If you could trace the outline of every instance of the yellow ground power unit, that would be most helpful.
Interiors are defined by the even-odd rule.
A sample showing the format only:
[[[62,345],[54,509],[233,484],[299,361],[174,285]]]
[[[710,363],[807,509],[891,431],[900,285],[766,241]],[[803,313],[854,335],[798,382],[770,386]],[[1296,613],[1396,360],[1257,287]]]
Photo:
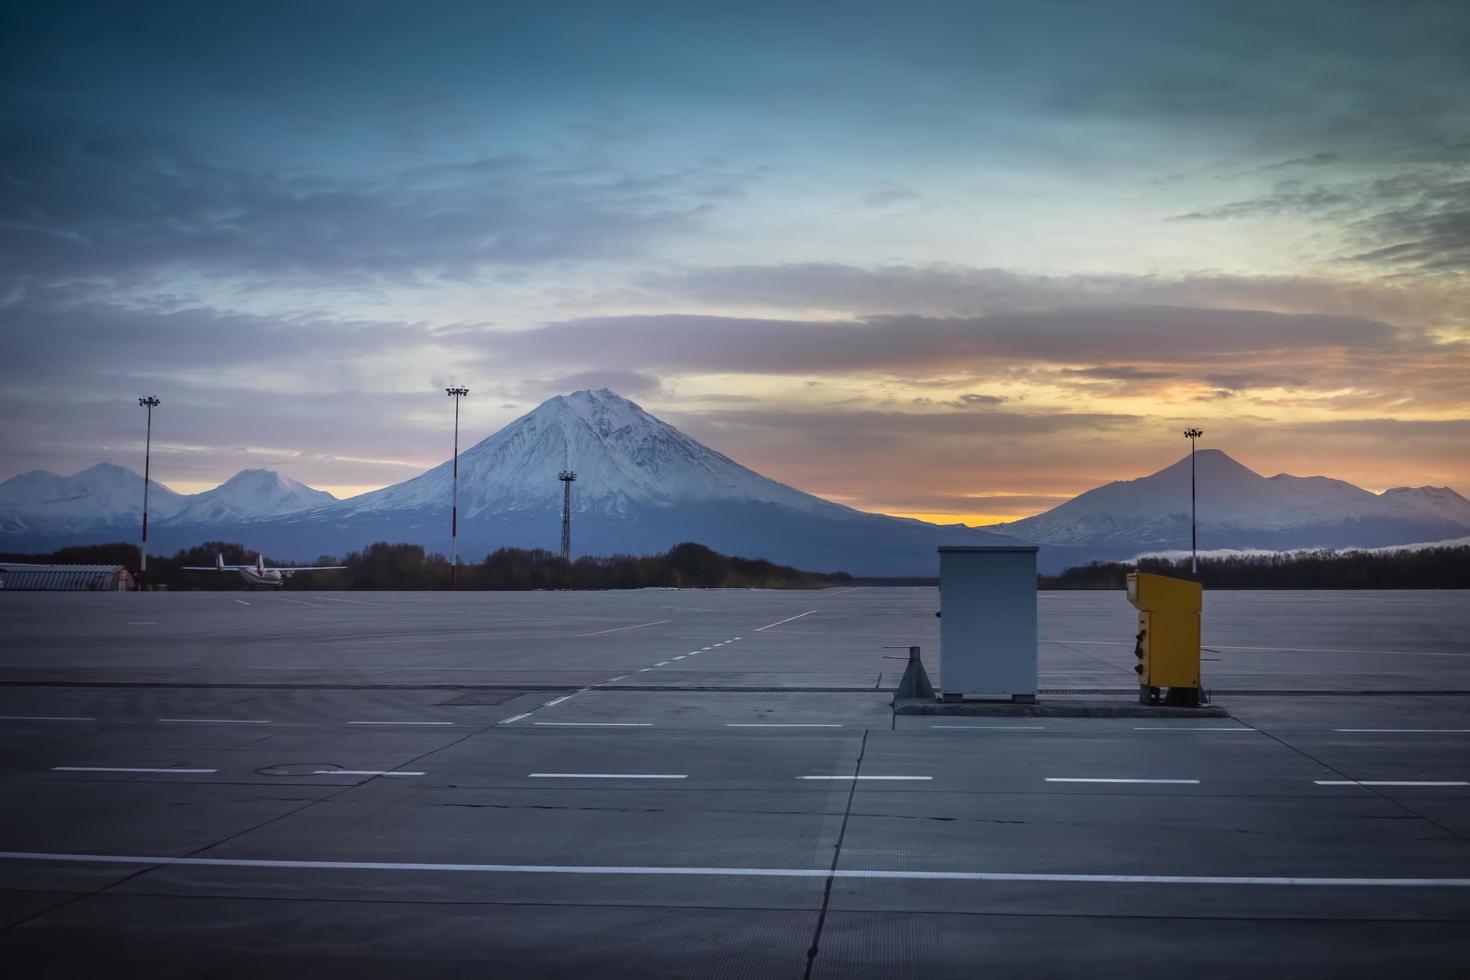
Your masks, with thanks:
[[[1202,586],[1196,582],[1150,573],[1132,572],[1127,575],[1127,599],[1139,610],[1135,652],[1141,703],[1199,706],[1201,702],[1201,632]]]

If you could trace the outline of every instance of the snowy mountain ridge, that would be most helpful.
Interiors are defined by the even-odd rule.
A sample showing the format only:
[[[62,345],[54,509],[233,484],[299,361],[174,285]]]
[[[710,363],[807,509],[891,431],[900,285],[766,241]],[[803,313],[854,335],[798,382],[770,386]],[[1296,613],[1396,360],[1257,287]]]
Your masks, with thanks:
[[[1218,542],[1218,547],[1242,547],[1247,540],[1264,542],[1291,535],[1319,536],[1322,540],[1302,542],[1327,547],[1364,546],[1385,543],[1375,540],[1399,525],[1402,533],[1439,531],[1448,538],[1470,531],[1470,501],[1448,488],[1396,488],[1379,495],[1341,480],[1280,474],[1263,477],[1216,448],[1198,451],[1194,460],[1197,512],[1201,538]],[[1188,456],[1146,477],[1110,483],[1084,493],[1040,515],[986,528],[1039,543],[1126,548],[1179,547],[1181,531],[1187,544],[1190,515],[1191,460]],[[1355,531],[1365,540],[1349,540]]]
[[[632,504],[666,507],[689,502],[746,501],[767,503],[834,516],[854,516],[860,513],[764,477],[696,441],[608,389],[600,389],[555,396],[462,453],[459,460],[459,505],[462,518],[561,507],[561,489],[557,476],[564,469],[576,471],[573,512],[627,513]],[[339,511],[346,515],[443,508],[451,493],[452,462],[446,462],[410,480],[344,501]]]

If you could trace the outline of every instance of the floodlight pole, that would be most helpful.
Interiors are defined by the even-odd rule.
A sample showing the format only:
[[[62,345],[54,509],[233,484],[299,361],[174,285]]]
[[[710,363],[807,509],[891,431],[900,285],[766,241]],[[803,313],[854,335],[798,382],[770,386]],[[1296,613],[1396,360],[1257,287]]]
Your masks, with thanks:
[[[1197,575],[1197,536],[1196,503],[1195,454],[1196,439],[1204,434],[1201,429],[1191,427],[1182,434],[1191,441],[1191,574]]]
[[[451,538],[451,588],[457,591],[458,585],[457,530],[457,473],[459,401],[461,397],[468,395],[469,391],[467,387],[446,387],[446,394],[454,399],[455,408],[454,421],[454,443],[452,489]]]
[[[577,477],[575,472],[568,470],[559,473],[558,478],[563,484],[564,490],[561,547],[561,556],[564,561],[570,561],[571,540],[570,533],[570,503],[571,485]]]
[[[142,531],[140,549],[140,579],[146,574],[147,568],[148,496],[150,477],[151,449],[151,409],[161,404],[160,399],[152,395],[138,398],[138,404],[147,409],[147,418],[145,434],[145,474],[142,517]]]

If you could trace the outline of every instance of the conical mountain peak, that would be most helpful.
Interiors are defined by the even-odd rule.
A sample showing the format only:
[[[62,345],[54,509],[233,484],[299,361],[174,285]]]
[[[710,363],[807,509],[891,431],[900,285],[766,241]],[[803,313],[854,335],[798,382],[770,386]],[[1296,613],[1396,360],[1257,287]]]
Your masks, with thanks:
[[[573,495],[574,510],[624,514],[634,505],[661,507],[729,501],[772,503],[802,510],[851,514],[849,510],[762,476],[691,438],[615,392],[605,388],[581,390],[551,398],[460,454],[458,496],[461,518],[559,509],[562,491],[557,474],[568,468],[578,473]],[[353,499],[348,506],[356,512],[445,508],[450,500],[452,465],[447,462],[410,481]]]

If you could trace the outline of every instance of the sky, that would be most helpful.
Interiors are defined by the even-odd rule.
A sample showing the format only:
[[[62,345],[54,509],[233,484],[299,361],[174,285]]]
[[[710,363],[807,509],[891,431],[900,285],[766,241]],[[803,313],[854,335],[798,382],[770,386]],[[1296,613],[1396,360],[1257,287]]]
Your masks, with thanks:
[[[342,496],[398,482],[448,458],[452,436],[447,384],[467,385],[460,445],[472,444],[557,393],[605,385],[759,473],[864,510],[979,524],[1034,514],[1101,483],[1144,475],[1183,455],[1185,426],[1260,473],[1326,474],[1365,486],[1450,485],[1470,495],[1470,6],[1460,0],[1151,2],[516,2],[0,3],[0,480],[36,468],[67,474],[101,461],[143,468],[143,395],[156,395],[152,473],[180,492],[207,490],[245,467],[269,467]]]

